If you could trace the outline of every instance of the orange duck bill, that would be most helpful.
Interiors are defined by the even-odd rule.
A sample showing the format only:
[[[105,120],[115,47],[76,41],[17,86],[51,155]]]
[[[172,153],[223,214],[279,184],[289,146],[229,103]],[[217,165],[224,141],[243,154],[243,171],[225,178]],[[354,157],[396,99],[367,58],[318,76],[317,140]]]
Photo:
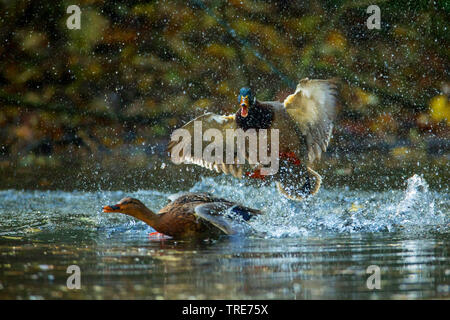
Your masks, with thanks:
[[[110,205],[103,207],[103,212],[120,212],[121,209],[120,205],[116,204],[117,205]]]

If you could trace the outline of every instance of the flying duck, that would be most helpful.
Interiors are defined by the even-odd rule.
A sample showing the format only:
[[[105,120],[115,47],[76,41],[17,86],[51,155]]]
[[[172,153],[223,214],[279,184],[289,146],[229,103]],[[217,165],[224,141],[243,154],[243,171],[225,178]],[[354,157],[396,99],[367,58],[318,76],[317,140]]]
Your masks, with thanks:
[[[273,175],[261,175],[262,164],[250,165],[250,171],[243,171],[249,163],[227,163],[196,157],[194,153],[181,154],[181,163],[192,163],[240,178],[247,177],[268,181],[275,181],[279,191],[290,199],[301,200],[310,195],[317,194],[321,184],[321,176],[312,169],[314,161],[320,160],[322,153],[326,151],[332,134],[333,122],[336,116],[337,90],[335,80],[310,80],[306,78],[299,82],[294,93],[290,94],[283,102],[277,101],[258,101],[250,88],[241,88],[238,96],[239,108],[235,114],[229,115],[219,115],[211,113],[207,113],[187,123],[182,128],[194,135],[194,125],[195,121],[201,121],[203,132],[212,128],[218,129],[225,138],[227,129],[241,129],[245,132],[253,128],[258,132],[262,129],[279,129],[279,171]],[[168,146],[168,150],[171,155],[179,141],[173,138]],[[203,141],[203,148],[208,144]]]

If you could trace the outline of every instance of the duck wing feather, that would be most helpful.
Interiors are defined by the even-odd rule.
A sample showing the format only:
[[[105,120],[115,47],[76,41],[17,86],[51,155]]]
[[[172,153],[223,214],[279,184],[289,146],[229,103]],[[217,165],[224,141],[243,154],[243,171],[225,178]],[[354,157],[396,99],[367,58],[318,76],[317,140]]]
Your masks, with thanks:
[[[195,207],[194,211],[195,211],[194,215],[212,224],[221,230],[227,235],[231,235],[237,233],[232,223],[239,221],[238,219],[246,221],[250,220],[254,215],[261,214],[261,211],[242,206],[226,200],[217,198],[217,202],[203,203]]]
[[[332,134],[333,122],[336,116],[337,94],[336,80],[310,80],[306,78],[300,81],[294,93],[288,96],[283,103],[286,110],[291,117],[296,123],[301,132],[304,136],[306,141],[309,162],[320,159],[322,152],[325,152]]]
[[[247,154],[238,155],[236,144],[234,150],[233,159],[232,163],[227,163],[226,148],[224,141],[213,141],[222,146],[221,150],[221,154],[215,154],[215,151],[211,152],[211,160],[203,156],[206,151],[214,143],[211,141],[204,141],[206,131],[212,129],[218,131],[208,131],[214,136],[220,133],[222,138],[226,139],[226,129],[238,129],[235,120],[235,115],[219,115],[212,113],[207,113],[192,120],[182,127],[172,133],[171,139],[167,149],[172,159],[176,163],[195,164],[220,173],[231,174],[237,178],[241,178],[243,174],[243,168],[247,161]],[[199,133],[194,130],[196,127],[195,122],[200,122],[201,126],[202,136],[200,137],[201,141],[194,141],[199,138],[193,135]],[[183,150],[183,139],[180,141],[181,134],[185,135],[189,134],[191,139]],[[201,155],[196,155],[194,149],[196,142],[201,144]],[[200,127],[197,125],[197,131]],[[186,131],[178,131],[181,129]]]

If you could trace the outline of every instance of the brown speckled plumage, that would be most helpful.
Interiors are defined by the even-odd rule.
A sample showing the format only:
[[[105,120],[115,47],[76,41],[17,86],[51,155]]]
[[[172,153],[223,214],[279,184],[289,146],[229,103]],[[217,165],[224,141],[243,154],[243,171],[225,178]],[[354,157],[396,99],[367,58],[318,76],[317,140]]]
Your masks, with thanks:
[[[145,222],[159,232],[174,238],[215,238],[221,235],[234,233],[233,228],[227,221],[230,212],[235,215],[247,220],[253,215],[262,213],[260,211],[245,207],[224,199],[214,197],[205,193],[187,193],[180,196],[161,209],[158,214],[154,213],[138,200],[133,198],[124,198],[118,204],[104,207],[103,212],[120,212],[132,216]]]

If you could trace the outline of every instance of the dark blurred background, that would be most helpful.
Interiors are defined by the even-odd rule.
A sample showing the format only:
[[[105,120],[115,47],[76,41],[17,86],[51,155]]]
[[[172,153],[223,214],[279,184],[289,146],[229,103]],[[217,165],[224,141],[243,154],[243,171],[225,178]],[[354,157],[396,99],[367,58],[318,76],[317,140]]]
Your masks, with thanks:
[[[164,163],[165,147],[172,131],[193,117],[207,111],[230,113],[237,109],[237,91],[244,85],[252,86],[259,100],[282,99],[293,90],[289,85],[305,78],[340,78],[341,102],[338,119],[328,154],[329,167],[351,154],[370,155],[372,161],[378,161],[373,152],[386,158],[387,163],[417,162],[424,159],[448,168],[450,149],[450,115],[449,42],[450,1],[261,1],[255,0],[209,1],[105,1],[87,0],[76,3],[69,1],[0,1],[0,168],[12,180],[23,168],[64,167],[86,161],[104,166],[105,161],[130,161],[147,165],[155,157]],[[81,30],[71,30],[66,27],[67,7],[75,3],[81,8]],[[381,7],[381,30],[369,30],[366,25],[368,6],[373,4]],[[338,169],[340,175],[351,175],[354,165]],[[53,184],[45,179],[39,183],[45,187]]]

